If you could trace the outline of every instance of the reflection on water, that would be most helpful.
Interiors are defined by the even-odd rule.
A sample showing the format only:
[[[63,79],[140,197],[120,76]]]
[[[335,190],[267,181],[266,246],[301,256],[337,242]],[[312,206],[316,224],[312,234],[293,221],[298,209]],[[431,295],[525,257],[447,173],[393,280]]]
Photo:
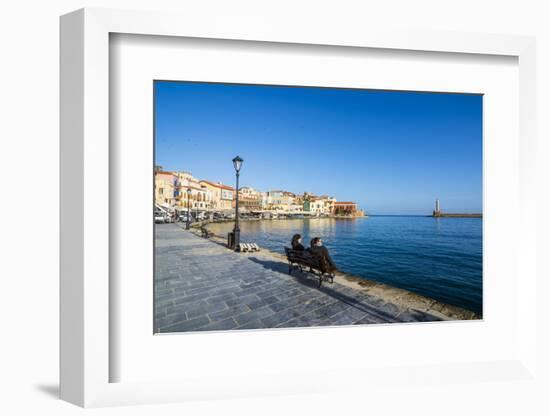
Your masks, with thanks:
[[[480,314],[482,307],[482,218],[441,218],[406,216],[376,216],[367,218],[345,219],[334,219],[330,218],[250,221],[240,222],[242,242],[254,242],[273,251],[284,253],[284,245],[289,246],[292,235],[299,232],[303,237],[303,244],[308,247],[310,239],[317,236],[322,238],[340,269],[346,272],[413,291],[447,303],[466,308]],[[217,234],[224,235],[233,229],[233,223],[221,223],[207,226]]]

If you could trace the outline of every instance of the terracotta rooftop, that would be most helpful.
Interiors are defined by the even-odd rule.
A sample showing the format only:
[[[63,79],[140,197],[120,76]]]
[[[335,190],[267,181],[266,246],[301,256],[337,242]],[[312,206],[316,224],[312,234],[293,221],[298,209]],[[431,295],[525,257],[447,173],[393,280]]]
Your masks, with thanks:
[[[215,183],[210,181],[204,180],[199,181],[202,182],[203,182],[215,187],[219,187],[217,188],[228,190],[235,191],[235,188],[219,183]]]
[[[180,189],[181,187],[184,193],[186,188],[187,189],[188,188],[197,190],[201,191],[205,191],[205,189],[199,187],[193,186],[181,186]]]

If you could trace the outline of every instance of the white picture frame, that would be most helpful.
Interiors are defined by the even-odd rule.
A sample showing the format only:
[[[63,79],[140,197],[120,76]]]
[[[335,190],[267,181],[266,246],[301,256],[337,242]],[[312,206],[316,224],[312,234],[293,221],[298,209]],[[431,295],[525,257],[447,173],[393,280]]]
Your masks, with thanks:
[[[113,262],[109,252],[110,226],[110,171],[113,167],[109,155],[109,103],[110,89],[109,66],[109,34],[122,34],[253,41],[292,44],[437,52],[443,54],[500,55],[518,58],[519,72],[519,177],[517,239],[513,246],[518,259],[517,272],[518,277],[517,306],[514,315],[518,322],[517,346],[509,357],[493,361],[480,360],[464,363],[442,362],[435,366],[419,362],[413,378],[431,380],[444,369],[449,377],[480,382],[473,374],[482,369],[485,378],[520,380],[534,376],[536,367],[536,306],[535,299],[536,277],[536,219],[529,208],[535,199],[534,179],[535,175],[535,43],[533,38],[516,36],[456,33],[382,32],[372,29],[359,33],[329,30],[324,27],[279,27],[268,22],[229,22],[219,19],[206,26],[191,16],[160,13],[91,9],[82,9],[61,18],[61,308],[61,391],[61,398],[84,407],[191,400],[201,398],[254,396],[265,394],[306,393],[316,391],[312,383],[319,374],[296,372],[267,373],[253,379],[225,377],[222,373],[217,380],[196,374],[189,378],[175,381],[113,382],[110,367],[120,358],[110,346],[112,337],[111,314],[116,307],[110,294],[114,290],[109,279]],[[368,376],[360,368],[343,367],[326,373],[339,381],[331,388],[344,389],[354,383],[374,383],[375,378],[389,380],[387,374],[403,376],[412,369],[369,368]],[[286,336],[300,336],[298,331]]]

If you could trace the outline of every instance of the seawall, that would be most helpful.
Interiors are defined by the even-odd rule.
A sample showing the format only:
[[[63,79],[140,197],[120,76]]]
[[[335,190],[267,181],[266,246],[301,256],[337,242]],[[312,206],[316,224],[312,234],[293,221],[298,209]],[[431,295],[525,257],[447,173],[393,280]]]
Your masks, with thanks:
[[[478,213],[434,213],[432,216],[435,218],[482,218],[482,214]]]

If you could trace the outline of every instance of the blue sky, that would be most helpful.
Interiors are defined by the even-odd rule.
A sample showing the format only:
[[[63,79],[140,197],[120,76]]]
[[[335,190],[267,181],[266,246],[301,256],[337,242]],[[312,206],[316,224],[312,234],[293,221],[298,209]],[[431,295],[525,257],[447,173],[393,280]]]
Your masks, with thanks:
[[[282,189],[297,193],[308,192],[331,195],[341,201],[350,200],[357,202],[368,214],[430,214],[433,208],[435,198],[439,198],[444,212],[482,212],[482,96],[477,95],[245,85],[174,82],[156,81],[155,86],[155,163],[167,170],[187,170],[198,178],[234,185],[235,176],[231,160],[237,154],[244,159],[241,175],[241,186],[249,186],[261,190]]]

